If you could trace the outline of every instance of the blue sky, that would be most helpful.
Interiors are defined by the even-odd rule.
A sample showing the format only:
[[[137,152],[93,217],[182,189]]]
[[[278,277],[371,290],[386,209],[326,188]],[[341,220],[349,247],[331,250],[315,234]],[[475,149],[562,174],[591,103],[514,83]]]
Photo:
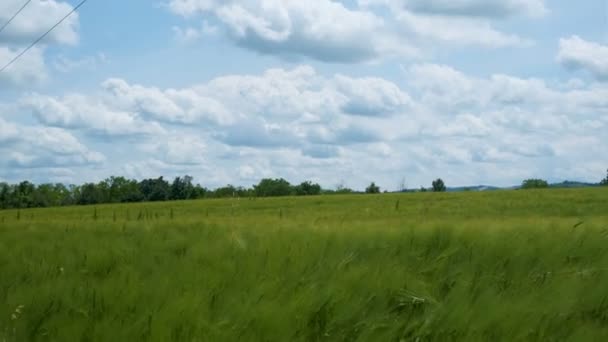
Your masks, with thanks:
[[[204,186],[250,185],[265,177],[283,177],[294,182],[310,179],[330,188],[340,184],[360,189],[373,180],[387,190],[397,189],[403,181],[410,187],[428,186],[433,178],[442,177],[448,185],[494,184],[513,185],[533,176],[555,181],[570,180],[600,181],[608,167],[608,10],[607,1],[482,0],[366,0],[253,1],[183,0],[144,1],[90,0],[78,12],[0,76],[0,181],[20,181],[80,183],[120,175],[136,178],[190,174]],[[0,36],[0,65],[5,63],[75,6],[77,1],[34,0]],[[0,23],[4,23],[25,1],[5,0],[0,5]]]

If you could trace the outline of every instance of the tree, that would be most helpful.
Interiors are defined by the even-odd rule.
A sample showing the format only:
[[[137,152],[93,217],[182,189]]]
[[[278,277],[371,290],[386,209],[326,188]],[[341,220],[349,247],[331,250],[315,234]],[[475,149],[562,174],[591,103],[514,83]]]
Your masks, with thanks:
[[[313,183],[309,181],[305,181],[307,182],[302,182],[301,184],[294,187],[294,191],[296,195],[300,196],[313,195],[319,195],[321,192],[321,187],[319,184]]]
[[[24,182],[19,183],[14,190],[13,199],[13,208],[30,208],[34,206],[34,194],[36,189],[35,185],[27,181],[22,181]]]
[[[604,186],[608,186],[608,169],[607,172],[606,178],[603,179],[600,183],[600,185]]]
[[[0,209],[5,209],[9,208],[10,192],[10,188],[9,184],[5,183],[0,183]]]
[[[171,191],[170,198],[173,200],[184,200],[192,198],[194,194],[194,187],[192,184],[192,177],[187,175],[182,178],[178,177],[177,176],[171,186]]]
[[[140,190],[143,196],[145,201],[165,201],[169,199],[170,191],[170,187],[168,182],[164,180],[162,176],[157,179],[147,179],[140,182],[139,185]]]
[[[289,182],[282,178],[278,179],[262,179],[259,184],[254,186],[254,191],[257,196],[262,197],[285,196],[292,194],[292,187]]]
[[[100,187],[93,183],[87,183],[77,188],[78,193],[76,203],[82,205],[87,205],[103,203],[104,201],[104,195]]]
[[[113,176],[104,181],[108,184],[108,198],[109,202],[116,203],[123,202],[137,202],[142,201],[144,197],[140,190],[138,182],[134,180],[127,179],[124,177],[115,177]]]
[[[521,189],[537,189],[548,188],[549,186],[548,182],[546,180],[538,179],[527,179],[522,182]]]
[[[380,193],[380,187],[378,186],[373,182],[366,188],[365,192],[369,194],[375,194]]]
[[[432,182],[432,186],[433,192],[445,192],[447,189],[444,182],[441,178],[439,178]]]
[[[232,197],[236,196],[237,192],[237,188],[232,185],[228,184],[228,185],[216,189],[213,193],[213,197],[220,198]]]

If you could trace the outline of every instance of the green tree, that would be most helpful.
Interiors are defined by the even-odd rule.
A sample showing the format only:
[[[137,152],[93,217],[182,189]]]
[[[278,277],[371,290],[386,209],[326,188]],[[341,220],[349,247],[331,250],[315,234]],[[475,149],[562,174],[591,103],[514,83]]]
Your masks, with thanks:
[[[227,185],[223,187],[217,188],[213,191],[213,197],[218,198],[222,198],[233,197],[237,196],[237,188],[230,184]]]
[[[440,177],[432,182],[432,188],[433,192],[445,192],[447,189],[444,182]]]
[[[176,177],[171,185],[171,189],[170,198],[173,200],[182,200],[191,199],[194,194],[194,187],[192,183],[193,178],[187,175],[182,178],[180,177]]]
[[[600,183],[600,185],[604,186],[608,186],[608,169],[607,172],[606,178],[603,179]]]
[[[295,194],[299,196],[312,195],[319,195],[321,192],[321,187],[319,184],[313,183],[309,181],[305,181],[307,182],[302,182],[301,184],[294,187]]]
[[[141,192],[138,182],[135,180],[131,180],[124,177],[117,177],[113,176],[103,181],[108,184],[108,201],[112,203],[138,202],[143,200],[145,198]]]
[[[0,209],[6,209],[10,207],[9,205],[10,197],[10,185],[6,183],[0,183]]]
[[[538,179],[527,179],[522,182],[521,189],[537,189],[548,188],[549,186],[548,182],[546,180]]]
[[[103,192],[101,187],[96,184],[92,183],[86,183],[78,188],[77,200],[77,204],[84,205],[98,204],[104,202],[105,196]]]
[[[36,189],[35,185],[28,181],[24,181],[16,185],[18,186],[14,189],[13,200],[13,208],[29,208],[34,207],[34,196]]]
[[[365,189],[365,192],[368,194],[375,194],[380,193],[380,187],[378,186],[373,182]]]
[[[145,179],[139,183],[139,188],[142,194],[145,201],[165,201],[169,199],[170,193],[170,186],[168,182],[164,180],[162,176],[157,179]]]
[[[278,179],[270,179],[262,179],[259,184],[254,186],[254,191],[257,197],[262,197],[288,196],[292,194],[292,187],[289,182],[282,178]]]

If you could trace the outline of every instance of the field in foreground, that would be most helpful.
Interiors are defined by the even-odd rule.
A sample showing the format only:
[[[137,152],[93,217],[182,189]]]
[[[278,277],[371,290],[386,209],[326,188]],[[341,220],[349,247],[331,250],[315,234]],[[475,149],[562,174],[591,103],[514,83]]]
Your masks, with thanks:
[[[578,189],[574,190],[506,191],[483,193],[415,194],[262,199],[240,199],[10,211],[0,211],[0,341],[148,341],[273,341],[528,340],[608,340],[608,191],[604,189]]]

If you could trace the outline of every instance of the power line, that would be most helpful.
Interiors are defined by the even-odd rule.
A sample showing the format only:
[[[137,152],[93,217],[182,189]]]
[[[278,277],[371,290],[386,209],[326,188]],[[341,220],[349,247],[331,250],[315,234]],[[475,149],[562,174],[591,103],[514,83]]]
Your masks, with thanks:
[[[0,28],[0,33],[14,20],[16,16],[20,14],[25,8],[32,0],[29,0],[25,2],[25,3],[9,20],[1,27]]]
[[[0,69],[0,74],[4,71],[22,56],[28,51],[32,48],[43,39],[52,31],[83,5],[89,0],[83,0],[58,22],[54,25],[47,31],[37,39],[30,45]]]

